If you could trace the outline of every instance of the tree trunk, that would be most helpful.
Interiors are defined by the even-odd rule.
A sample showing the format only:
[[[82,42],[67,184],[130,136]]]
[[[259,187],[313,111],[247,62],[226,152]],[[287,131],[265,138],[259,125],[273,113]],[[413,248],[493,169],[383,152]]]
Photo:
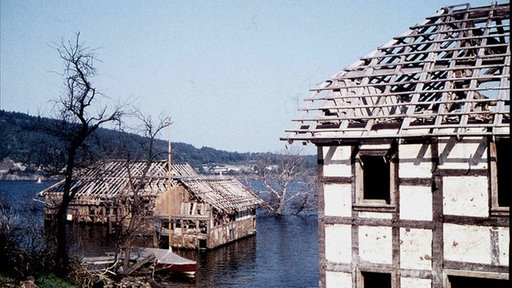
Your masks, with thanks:
[[[67,237],[66,229],[68,208],[73,196],[71,189],[72,180],[75,163],[76,152],[79,146],[72,143],[68,151],[68,157],[66,165],[64,189],[61,203],[56,216],[56,233],[57,243],[55,259],[56,269],[56,273],[60,276],[66,276],[69,271],[69,261]]]
[[[66,237],[67,233],[66,232],[66,213],[58,213],[57,215],[56,236],[57,240],[56,255],[55,254],[56,274],[59,276],[66,276],[69,270],[69,264],[68,245]]]

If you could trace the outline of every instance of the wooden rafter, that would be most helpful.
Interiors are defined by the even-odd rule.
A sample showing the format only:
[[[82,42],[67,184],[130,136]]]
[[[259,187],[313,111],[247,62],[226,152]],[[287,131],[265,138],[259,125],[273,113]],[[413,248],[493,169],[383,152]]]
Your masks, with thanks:
[[[134,181],[141,181],[147,162],[143,161],[135,161],[129,162],[121,160],[109,160],[100,162],[78,172],[71,188],[77,192],[72,204],[77,205],[97,205],[111,203],[125,197],[133,196],[130,187],[128,171]],[[208,203],[220,211],[232,213],[253,208],[262,202],[260,198],[254,195],[249,189],[236,179],[214,176],[201,176],[187,163],[172,163],[173,181],[181,183],[190,190],[192,196],[203,202]],[[155,198],[168,190],[168,166],[166,161],[153,162],[144,178],[145,183],[142,190],[138,192],[141,197]],[[40,196],[57,195],[63,190],[63,180],[51,186],[39,193]]]
[[[191,191],[191,192],[195,197],[202,201],[211,205],[220,211],[231,213],[237,211],[243,211],[256,206],[262,203],[261,199],[253,194],[250,190],[237,180],[233,178],[205,177],[186,177],[179,180]]]
[[[130,196],[129,179],[129,173],[134,181],[140,181],[147,162],[140,161],[108,160],[106,161],[101,161],[85,169],[78,171],[74,178],[72,189],[76,191],[74,202],[81,201],[91,202],[104,201],[112,201],[117,198],[124,196]],[[143,189],[139,192],[141,196],[155,197],[167,190],[167,173],[168,167],[166,161],[152,162],[149,169],[144,177],[146,182]],[[172,172],[174,177],[195,177],[199,175],[194,170],[188,163],[176,163],[172,165]],[[38,193],[43,197],[48,193],[58,193],[63,191],[63,180]]]
[[[405,33],[397,37],[312,89],[312,96],[305,100],[307,104],[299,118],[291,120],[298,123],[295,129],[285,130],[291,134],[281,140],[298,141],[338,140],[360,138],[395,138],[435,136],[500,135],[508,134],[510,123],[510,27],[509,4],[493,4],[489,6],[472,8],[468,5],[451,6],[443,8],[423,22],[412,27]]]

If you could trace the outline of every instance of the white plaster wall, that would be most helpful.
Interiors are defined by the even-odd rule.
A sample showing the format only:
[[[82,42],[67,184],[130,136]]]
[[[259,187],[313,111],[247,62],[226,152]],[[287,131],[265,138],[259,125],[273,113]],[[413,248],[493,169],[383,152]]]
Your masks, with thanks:
[[[432,221],[432,196],[431,187],[413,186],[400,186],[399,190],[400,196],[400,219],[409,220],[417,220]]]
[[[443,208],[444,214],[453,215],[484,217],[489,217],[489,208],[488,181],[487,177],[465,176],[454,176],[452,177],[443,177]]]
[[[325,248],[326,260],[337,263],[343,263],[347,264],[351,263],[352,257],[352,252],[351,229],[351,225],[332,224],[334,225],[326,225],[325,230]]]
[[[352,174],[350,159],[351,155],[351,146],[327,146],[322,148],[323,157],[324,161],[323,172],[323,176],[328,177],[350,177]]]
[[[326,287],[330,288],[351,287],[352,287],[352,275],[349,273],[326,271]]]
[[[509,264],[509,254],[510,233],[509,228],[501,227],[499,229],[498,227],[499,247],[499,265],[504,266],[508,266]]]
[[[408,269],[431,270],[432,266],[432,230],[423,229],[400,228],[400,267],[403,268]]]
[[[359,235],[359,255],[362,261],[367,261],[373,263],[392,264],[392,231],[391,227],[380,227],[360,226],[358,231]]]
[[[484,137],[464,137],[463,141],[458,141],[454,138],[443,138],[439,139],[439,156],[440,168],[447,169],[487,169],[487,139]]]
[[[392,219],[392,215],[391,213],[387,213],[369,212],[359,212],[358,215],[359,217],[363,218],[367,218],[384,219]]]
[[[330,216],[351,217],[352,209],[351,184],[347,184],[325,183],[323,189],[324,187],[324,199],[325,215]]]
[[[444,256],[446,260],[464,262],[487,264],[491,264],[491,255],[490,228],[486,227],[466,225],[450,224],[444,224],[443,228],[444,230],[443,234],[444,242]]]
[[[400,279],[401,283],[400,287],[403,288],[431,288],[432,283],[430,279],[413,278],[401,277]]]
[[[399,146],[399,178],[432,178],[432,173],[431,148],[429,144],[403,144]]]

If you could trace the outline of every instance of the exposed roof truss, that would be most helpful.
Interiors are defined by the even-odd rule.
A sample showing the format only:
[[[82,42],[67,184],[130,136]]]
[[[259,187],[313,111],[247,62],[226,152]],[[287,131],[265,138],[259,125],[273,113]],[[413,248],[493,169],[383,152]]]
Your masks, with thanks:
[[[140,196],[156,197],[161,193],[167,191],[168,187],[168,163],[164,161],[153,162],[139,161],[111,160],[104,160],[96,163],[89,167],[79,170],[73,181],[71,189],[75,194],[75,202],[82,201],[112,201],[117,198],[127,196],[132,196],[133,192],[131,185],[136,185],[142,181],[144,182],[142,190],[138,192]],[[172,166],[172,178],[191,177],[199,176],[188,163],[174,163]],[[40,196],[45,196],[47,193],[64,192],[64,179],[40,192]]]
[[[443,8],[423,22],[412,27],[405,33],[393,39],[313,89],[300,118],[292,120],[298,123],[296,128],[288,130],[289,136],[281,140],[319,142],[323,140],[330,141],[334,139],[393,138],[435,136],[508,135],[510,122],[510,27],[509,4],[493,4],[485,7],[471,8],[468,4]]]

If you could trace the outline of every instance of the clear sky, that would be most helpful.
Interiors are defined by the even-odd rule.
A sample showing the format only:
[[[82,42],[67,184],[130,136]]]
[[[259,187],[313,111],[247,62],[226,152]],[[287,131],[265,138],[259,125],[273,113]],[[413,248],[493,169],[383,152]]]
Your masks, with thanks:
[[[473,7],[490,5],[493,1],[471,0],[409,0],[265,1],[207,1],[102,1],[0,0],[0,49],[1,56],[0,109],[50,117],[52,106],[51,99],[57,99],[63,92],[62,77],[55,72],[62,72],[63,65],[54,46],[63,39],[72,40],[78,31],[86,46],[96,48],[98,75],[92,80],[97,89],[114,100],[136,105],[143,112],[157,118],[162,111],[170,114],[173,120],[172,140],[191,144],[197,147],[206,146],[222,150],[244,152],[277,152],[286,144],[278,139],[286,135],[284,130],[296,126],[291,120],[299,115],[297,109],[303,106],[303,99],[310,96],[309,90],[396,36],[403,34],[411,26],[434,14],[442,7],[469,2]]]

